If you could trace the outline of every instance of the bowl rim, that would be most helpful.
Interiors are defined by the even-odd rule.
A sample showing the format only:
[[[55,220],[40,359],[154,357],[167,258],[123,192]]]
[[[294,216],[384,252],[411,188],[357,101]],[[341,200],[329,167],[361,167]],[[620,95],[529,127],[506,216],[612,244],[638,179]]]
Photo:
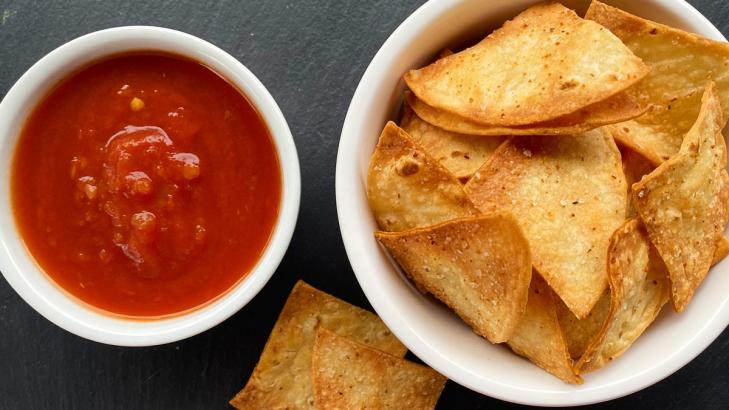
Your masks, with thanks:
[[[467,0],[448,2],[429,0],[405,19],[386,40],[374,56],[364,73],[354,93],[343,124],[337,156],[335,177],[336,191],[336,202],[341,234],[346,253],[359,284],[373,308],[395,335],[422,361],[455,382],[473,391],[502,400],[520,404],[556,407],[586,405],[617,399],[648,387],[671,375],[696,357],[717,338],[729,323],[729,303],[723,303],[687,347],[675,354],[658,366],[627,381],[623,380],[596,388],[568,393],[537,391],[505,384],[497,380],[480,381],[467,369],[458,366],[419,335],[401,312],[397,311],[387,300],[385,287],[372,272],[366,259],[378,257],[361,252],[360,227],[363,223],[357,212],[365,206],[370,213],[365,194],[364,201],[355,202],[361,198],[362,180],[357,162],[353,160],[360,151],[361,137],[358,132],[359,103],[370,103],[367,93],[378,86],[375,81],[381,80],[381,73],[377,72],[394,53],[403,48],[402,44],[415,39],[418,32],[448,10]],[[703,35],[715,40],[726,41],[725,37],[705,16],[684,0],[661,1],[655,0],[674,15],[704,27],[706,31]]]
[[[274,99],[257,77],[238,60],[215,45],[190,34],[171,29],[153,26],[121,26],[88,33],[63,44],[47,54],[30,67],[10,89],[0,103],[0,149],[0,156],[10,159],[0,169],[0,192],[5,191],[7,200],[0,205],[0,270],[9,284],[26,303],[51,322],[76,335],[101,343],[123,346],[149,346],[173,342],[193,336],[215,326],[245,306],[266,284],[278,267],[291,241],[299,212],[301,188],[298,154],[286,119]],[[116,54],[153,51],[176,54],[205,64],[241,90],[260,114],[268,129],[275,147],[281,172],[281,196],[278,216],[267,245],[257,263],[245,277],[225,293],[207,304],[176,316],[154,320],[120,318],[105,314],[67,295],[44,274],[22,242],[13,216],[9,189],[10,169],[19,131],[28,115],[50,88],[69,74],[88,64]],[[38,279],[38,274],[45,279],[45,283]]]

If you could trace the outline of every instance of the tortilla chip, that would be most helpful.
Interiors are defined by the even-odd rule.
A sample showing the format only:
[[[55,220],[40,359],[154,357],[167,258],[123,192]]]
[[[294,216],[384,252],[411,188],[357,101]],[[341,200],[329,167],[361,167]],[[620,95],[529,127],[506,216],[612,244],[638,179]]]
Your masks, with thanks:
[[[670,287],[665,266],[650,244],[646,230],[638,217],[628,221],[613,234],[608,252],[608,268],[611,299],[608,317],[598,335],[592,342],[576,366],[578,372],[583,373],[599,369],[622,354],[643,332],[654,320],[668,300]]]
[[[429,226],[451,219],[479,214],[465,194],[461,183],[435,160],[428,155],[422,148],[416,145],[407,133],[398,127],[392,122],[388,122],[383,131],[375,151],[370,161],[367,184],[367,191],[369,202],[380,228],[386,231],[401,231],[417,227]]]
[[[422,120],[410,109],[409,105],[405,104],[403,116],[401,120],[401,127],[430,157],[434,158],[459,180],[467,180],[488,158],[505,139],[504,137],[484,137],[454,133],[442,129]]]
[[[679,312],[685,308],[710,268],[713,256],[729,218],[727,203],[729,199],[729,177],[725,169],[727,163],[725,142],[721,133],[724,123],[721,108],[714,84],[710,83],[706,88],[702,101],[702,106],[697,121],[685,137],[679,152],[632,187],[635,208],[646,225],[651,241],[656,247],[667,267],[672,286],[671,298],[675,309]]]
[[[606,290],[590,312],[584,319],[578,319],[564,304],[561,300],[557,300],[557,315],[570,355],[574,359],[578,359],[582,356],[593,339],[599,333],[608,314],[610,303],[610,293],[608,288]]]
[[[626,216],[629,218],[637,214],[632,203],[631,189],[633,184],[639,181],[646,175],[653,171],[655,167],[644,157],[640,154],[627,147],[620,148],[623,172],[625,176],[628,192],[628,206]]]
[[[624,221],[627,201],[627,188],[623,174],[620,154],[612,138],[602,128],[578,135],[556,138],[534,137],[515,137],[503,144],[464,187],[473,202],[483,213],[498,209],[512,212],[524,231],[530,244],[534,266],[578,318],[586,317],[603,293],[607,282],[606,264],[607,248],[610,236]]]
[[[644,116],[622,125],[617,125],[613,131],[616,139],[638,151],[657,165],[671,157],[679,150],[683,137],[693,124],[698,113],[700,98],[707,80],[712,79],[716,82],[725,117],[729,115],[729,44],[710,40],[693,34],[644,19],[594,0],[584,18],[593,20],[607,28],[618,37],[651,68],[650,74],[641,82],[640,87],[645,90],[656,107]]]
[[[540,367],[564,381],[573,384],[581,384],[582,380],[574,371],[563,333],[558,322],[556,310],[556,297],[550,288],[536,272],[532,277],[527,307],[524,315],[511,339],[506,343],[516,353],[527,358]]]
[[[728,255],[729,255],[729,241],[726,237],[722,236],[715,250],[712,260],[712,266],[716,265]]]
[[[580,18],[571,10],[557,3],[548,3],[531,7],[471,48],[442,59],[422,69],[410,71],[403,77],[410,89],[427,104],[478,123],[496,126],[512,126],[532,124],[550,120],[575,112],[619,93],[642,79],[648,72],[648,68],[617,38],[598,24]]]
[[[447,379],[430,368],[416,364],[340,336],[321,327],[317,332],[312,355],[312,374],[315,406],[318,410],[339,409],[434,409]]]
[[[271,333],[258,363],[246,385],[230,402],[231,406],[241,409],[285,408],[290,409],[314,409],[313,391],[311,385],[311,356],[317,325],[323,325],[341,335],[397,356],[403,357],[407,350],[392,334],[377,316],[318,290],[299,280],[292,291]]]
[[[426,291],[442,301],[452,309],[479,334],[493,343],[505,342],[511,337],[525,309],[532,266],[528,244],[515,220],[508,214],[496,213],[450,221],[431,227],[396,233],[376,232],[376,237],[390,252],[410,278]]]
[[[618,94],[606,100],[585,108],[576,112],[553,120],[527,125],[509,127],[485,125],[428,105],[410,92],[406,91],[405,100],[422,119],[440,128],[453,132],[472,135],[489,136],[520,135],[571,135],[587,131],[604,125],[616,123],[640,116],[648,109],[647,100],[640,94],[633,91],[637,88],[633,87],[629,90]]]

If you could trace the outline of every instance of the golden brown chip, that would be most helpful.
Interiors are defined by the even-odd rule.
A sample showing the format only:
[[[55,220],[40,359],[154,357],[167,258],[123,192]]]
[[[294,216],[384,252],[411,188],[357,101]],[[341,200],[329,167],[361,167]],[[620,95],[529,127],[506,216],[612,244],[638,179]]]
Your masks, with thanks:
[[[465,186],[466,192],[479,209],[484,212],[499,209],[512,212],[529,240],[534,266],[576,316],[580,318],[586,317],[603,293],[607,283],[606,262],[607,248],[610,236],[624,221],[627,201],[627,189],[622,170],[620,154],[612,138],[601,128],[579,135],[556,138],[538,137],[515,137],[503,144]]]
[[[461,134],[447,131],[422,120],[410,109],[409,105],[405,104],[401,126],[409,135],[430,157],[434,158],[459,180],[467,180],[488,158],[505,139],[504,137],[485,137]]]
[[[611,300],[608,316],[599,332],[575,367],[580,374],[599,369],[625,352],[654,320],[669,297],[669,285],[665,266],[650,244],[647,233],[639,218],[632,218],[616,231],[612,238],[608,252],[608,268]]]
[[[726,257],[729,253],[729,239],[725,238],[723,235],[718,244],[713,256],[712,261],[712,266],[717,264]]]
[[[636,214],[632,201],[631,189],[633,184],[639,181],[646,175],[653,171],[655,167],[644,157],[627,146],[620,149],[622,160],[623,170],[625,177],[628,190],[628,200],[627,217],[630,218]]]
[[[656,107],[634,121],[615,126],[613,130],[615,138],[636,150],[657,165],[676,153],[686,132],[690,129],[698,114],[699,100],[707,80],[712,79],[716,82],[725,117],[729,115],[729,44],[710,40],[694,34],[643,19],[594,0],[584,18],[593,20],[607,28],[623,41],[627,46],[651,68],[650,74],[640,83],[640,87],[647,92]]]
[[[573,371],[572,362],[564,337],[557,318],[556,307],[556,296],[540,276],[534,272],[530,285],[528,302],[525,313],[514,334],[507,344],[516,353],[527,358],[540,367],[564,381],[573,384],[582,384],[582,379]]]
[[[685,308],[710,268],[714,253],[729,218],[727,203],[729,199],[729,177],[726,171],[726,146],[721,132],[724,122],[721,108],[714,84],[710,83],[706,88],[697,121],[685,137],[678,153],[662,164],[638,183],[634,184],[632,189],[634,206],[645,223],[651,240],[667,266],[672,287],[671,298],[675,309],[680,312]]]
[[[447,379],[430,368],[416,364],[337,335],[323,328],[318,329],[314,345],[312,359],[313,386],[315,406],[320,410],[375,409],[434,409]]]
[[[648,68],[617,38],[598,24],[580,18],[571,10],[557,3],[548,3],[531,7],[471,48],[439,60],[425,68],[409,71],[404,78],[410,89],[427,104],[479,123],[497,126],[510,126],[531,124],[551,120],[577,111],[615,95],[633,85],[648,73]]]
[[[532,266],[528,244],[515,220],[508,214],[496,213],[450,221],[431,227],[396,233],[376,233],[376,237],[391,253],[403,269],[421,289],[431,293],[451,308],[480,335],[495,343],[505,342],[512,335],[525,309]]]
[[[271,333],[258,363],[246,385],[230,402],[231,406],[241,409],[313,409],[313,393],[311,385],[311,356],[317,325],[325,326],[338,334],[400,357],[404,356],[406,349],[392,334],[377,316],[318,290],[299,280],[292,291]]]
[[[370,206],[381,229],[387,231],[401,231],[417,227],[429,226],[451,219],[477,214],[478,212],[464,193],[462,185],[457,179],[413,141],[406,133],[392,122],[388,122],[383,131],[375,151],[370,161],[367,184],[367,192]]]
[[[648,106],[644,97],[635,86],[614,96],[573,113],[555,119],[528,125],[516,126],[495,126],[478,123],[447,111],[430,106],[410,92],[405,92],[405,100],[422,119],[434,125],[449,131],[465,134],[487,136],[522,135],[571,135],[593,129],[603,125],[616,123],[637,117],[646,112]]]
[[[595,336],[599,333],[608,314],[610,303],[610,293],[608,288],[606,290],[590,312],[584,319],[578,319],[559,299],[557,302],[557,316],[565,338],[570,355],[574,359],[579,359],[583,354]]]

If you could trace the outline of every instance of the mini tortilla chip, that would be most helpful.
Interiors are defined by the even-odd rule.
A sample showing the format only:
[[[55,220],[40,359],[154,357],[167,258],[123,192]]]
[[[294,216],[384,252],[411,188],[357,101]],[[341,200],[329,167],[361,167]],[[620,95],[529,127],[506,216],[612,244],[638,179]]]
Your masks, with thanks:
[[[576,365],[579,374],[599,369],[625,352],[654,320],[668,300],[670,287],[665,266],[650,244],[645,228],[638,218],[632,218],[616,231],[612,238],[608,254],[608,268],[611,299],[608,316],[599,333]]]
[[[431,124],[452,132],[472,135],[491,136],[516,135],[571,135],[593,129],[604,125],[616,123],[637,117],[646,112],[648,106],[644,97],[635,87],[631,87],[628,91],[622,92],[604,101],[594,104],[576,112],[551,120],[527,125],[506,127],[481,124],[455,114],[428,105],[410,92],[405,92],[405,100],[420,117]]]
[[[375,151],[370,161],[367,184],[367,193],[371,208],[381,229],[387,231],[401,231],[417,227],[429,226],[451,219],[479,214],[466,196],[461,183],[441,165],[414,142],[407,133],[389,121],[383,131]]]
[[[557,300],[557,314],[560,325],[564,334],[570,355],[574,359],[578,359],[582,356],[593,339],[600,331],[607,317],[610,305],[610,293],[608,289],[606,290],[585,319],[578,319],[561,301]]]
[[[563,333],[558,322],[556,310],[556,297],[550,288],[539,275],[535,273],[532,278],[529,293],[528,302],[525,313],[514,334],[507,344],[516,353],[527,358],[540,367],[564,381],[573,384],[581,384],[582,380],[574,371]]]
[[[315,407],[320,410],[375,409],[434,409],[447,379],[430,368],[416,364],[337,335],[323,328],[319,328],[314,345],[312,359],[312,373]]]
[[[620,39],[651,68],[650,74],[640,83],[640,87],[647,92],[656,107],[644,116],[623,125],[615,126],[614,137],[641,153],[657,165],[676,153],[685,134],[692,125],[698,113],[699,100],[707,80],[712,79],[716,82],[725,117],[729,115],[729,44],[710,40],[703,37],[641,18],[594,0],[584,17],[605,26]]]
[[[290,295],[271,333],[258,363],[245,387],[230,402],[231,406],[241,409],[313,409],[313,391],[311,385],[311,356],[317,326],[322,325],[342,335],[394,355],[401,357],[406,353],[406,349],[392,334],[377,316],[318,290],[299,280]]]
[[[534,266],[578,318],[585,318],[603,293],[607,283],[606,262],[607,248],[610,236],[624,221],[627,201],[627,188],[623,174],[620,154],[612,138],[602,128],[578,135],[556,138],[534,137],[515,137],[503,144],[464,187],[473,202],[483,212],[499,209],[512,212],[524,231],[530,244]]]
[[[646,175],[653,171],[655,167],[644,157],[640,154],[627,147],[620,148],[623,168],[628,190],[628,200],[627,217],[629,218],[637,214],[632,203],[632,197],[631,192],[633,184],[639,181]]]
[[[434,158],[459,180],[467,180],[488,158],[506,138],[500,137],[484,137],[454,133],[429,124],[421,119],[410,109],[409,105],[405,104],[403,117],[401,121],[402,128],[430,157]]]
[[[679,152],[632,187],[634,206],[645,223],[651,240],[667,266],[672,287],[671,299],[675,309],[680,312],[685,308],[708,272],[716,249],[729,218],[727,203],[729,199],[729,177],[726,171],[726,146],[721,132],[724,122],[720,104],[712,82],[706,88],[702,101],[702,106],[697,121],[685,137]]]
[[[531,273],[531,258],[528,244],[515,220],[509,214],[494,214],[449,221],[432,227],[396,233],[376,233],[376,237],[390,252],[410,278],[422,289],[432,294],[451,308],[480,335],[495,343],[505,342],[513,333],[525,309]]]
[[[473,47],[439,60],[425,68],[409,71],[404,78],[410,89],[426,104],[482,124],[497,126],[511,126],[532,124],[550,120],[572,113],[613,96],[633,85],[648,73],[648,68],[617,38],[598,24],[580,18],[571,10],[557,3],[532,6]]]

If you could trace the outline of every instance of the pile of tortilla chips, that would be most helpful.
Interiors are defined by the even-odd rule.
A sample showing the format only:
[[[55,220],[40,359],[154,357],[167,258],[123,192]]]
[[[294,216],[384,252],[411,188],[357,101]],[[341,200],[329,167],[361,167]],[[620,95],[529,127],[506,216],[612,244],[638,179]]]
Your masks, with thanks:
[[[584,19],[557,2],[530,7],[474,46],[458,52],[444,51],[433,64],[406,73],[403,115],[399,126],[390,121],[384,128],[370,163],[367,185],[369,202],[381,231],[374,234],[419,289],[441,300],[478,334],[492,343],[502,343],[564,381],[580,384],[584,373],[595,370],[621,355],[652,323],[669,300],[676,312],[684,311],[711,268],[729,252],[729,243],[723,234],[729,219],[729,178],[723,129],[729,108],[729,46],[637,17],[594,0]]]
[[[259,361],[246,385],[229,403],[237,409],[309,409],[392,408],[403,405],[408,408],[433,409],[447,380],[429,368],[402,359],[407,350],[392,334],[376,315],[347,303],[299,281],[292,291],[270,335]]]

